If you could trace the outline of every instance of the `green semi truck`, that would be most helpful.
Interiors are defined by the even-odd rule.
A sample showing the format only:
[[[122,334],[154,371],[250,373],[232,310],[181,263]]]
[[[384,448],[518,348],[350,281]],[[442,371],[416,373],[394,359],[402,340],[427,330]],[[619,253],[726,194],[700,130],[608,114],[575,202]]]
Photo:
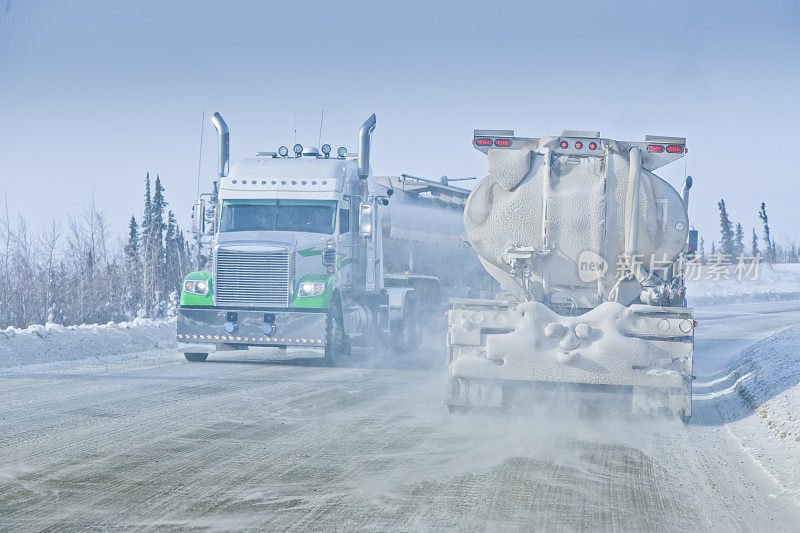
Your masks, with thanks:
[[[275,152],[262,152],[229,168],[229,129],[218,112],[211,117],[219,138],[219,168],[213,191],[198,198],[193,211],[195,237],[211,252],[211,269],[188,274],[184,280],[177,320],[177,340],[188,361],[205,361],[210,353],[258,346],[279,347],[297,346],[320,348],[328,364],[336,364],[349,354],[351,346],[393,347],[396,351],[413,349],[420,344],[424,323],[433,315],[444,317],[447,297],[472,294],[487,280],[473,251],[463,240],[463,206],[469,190],[402,174],[395,177],[373,177],[369,164],[372,133],[376,124],[375,114],[362,124],[358,137],[358,154],[341,147],[334,154],[326,143],[320,149],[282,146]]]

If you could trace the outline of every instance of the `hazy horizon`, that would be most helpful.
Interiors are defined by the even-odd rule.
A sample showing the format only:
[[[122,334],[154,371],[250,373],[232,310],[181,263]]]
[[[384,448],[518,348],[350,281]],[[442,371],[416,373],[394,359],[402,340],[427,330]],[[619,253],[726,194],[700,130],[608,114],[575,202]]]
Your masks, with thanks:
[[[145,172],[161,175],[170,207],[187,230],[190,207],[196,194],[201,115],[206,112],[201,165],[201,190],[207,190],[216,173],[216,137],[207,119],[214,110],[222,113],[231,128],[232,161],[294,143],[295,119],[298,143],[317,145],[321,110],[326,111],[321,142],[354,150],[358,126],[373,111],[378,118],[371,164],[376,174],[408,173],[425,177],[486,175],[485,157],[470,146],[473,128],[513,129],[521,136],[555,135],[562,129],[599,130],[604,137],[642,141],[646,133],[687,137],[688,156],[656,172],[679,190],[686,172],[695,178],[689,217],[707,243],[720,238],[716,201],[725,198],[733,221],[744,223],[747,244],[753,226],[761,237],[757,208],[765,200],[777,242],[800,240],[799,218],[794,205],[796,130],[800,109],[797,99],[800,7],[792,3],[758,6],[741,2],[654,5],[571,2],[569,10],[553,4],[413,3],[391,6],[352,3],[335,7],[311,2],[279,10],[254,2],[235,2],[221,6],[206,2],[108,4],[101,2],[52,3],[0,0],[0,111],[6,123],[0,134],[2,185],[12,216],[20,212],[35,226],[76,214],[93,192],[114,233],[121,236],[131,215],[140,216]]]

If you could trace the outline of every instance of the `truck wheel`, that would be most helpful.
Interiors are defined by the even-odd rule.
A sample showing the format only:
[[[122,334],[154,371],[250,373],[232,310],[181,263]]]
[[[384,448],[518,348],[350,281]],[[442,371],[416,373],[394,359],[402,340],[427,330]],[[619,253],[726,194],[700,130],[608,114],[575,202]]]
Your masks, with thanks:
[[[341,305],[332,305],[326,316],[326,329],[325,360],[326,366],[335,366],[340,363],[346,351],[347,341],[343,327]]]
[[[184,353],[185,359],[190,362],[205,362],[208,356],[208,353]]]
[[[404,311],[405,333],[405,350],[414,350],[418,348],[422,341],[424,321],[420,315],[422,311],[418,298],[412,293],[408,302],[408,308]]]
[[[412,293],[408,293],[403,308],[403,317],[401,322],[394,324],[394,331],[392,337],[392,348],[395,352],[410,351],[418,348],[421,342],[424,322],[418,314],[421,310],[416,296]]]

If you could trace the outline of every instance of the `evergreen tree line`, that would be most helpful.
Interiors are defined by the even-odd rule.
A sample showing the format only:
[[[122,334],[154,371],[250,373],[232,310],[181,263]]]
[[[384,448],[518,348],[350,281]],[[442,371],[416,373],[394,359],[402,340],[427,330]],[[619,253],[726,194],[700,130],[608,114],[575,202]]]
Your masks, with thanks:
[[[795,263],[800,262],[800,247],[794,241],[784,246],[776,243],[770,227],[765,202],[761,203],[758,215],[762,225],[760,238],[754,226],[751,230],[751,235],[746,239],[743,225],[739,222],[734,224],[728,212],[724,199],[720,199],[717,205],[720,217],[720,241],[712,241],[710,254],[714,256],[720,255],[729,256],[732,261],[736,261],[741,256],[753,256],[760,255],[762,259],[770,263]],[[707,258],[704,240],[702,237],[698,247],[698,257],[701,262],[705,262]]]
[[[149,172],[146,177],[143,212],[140,218],[131,217],[127,238],[121,239],[112,236],[102,213],[96,210],[93,197],[78,216],[68,218],[66,225],[54,220],[41,232],[33,232],[22,215],[13,220],[9,215],[7,204],[0,223],[0,327],[22,327],[49,322],[67,325],[129,320],[138,317],[158,318],[172,315],[177,307],[180,285],[185,273],[195,268],[190,247],[172,211],[168,210],[161,181],[158,175],[152,185]]]

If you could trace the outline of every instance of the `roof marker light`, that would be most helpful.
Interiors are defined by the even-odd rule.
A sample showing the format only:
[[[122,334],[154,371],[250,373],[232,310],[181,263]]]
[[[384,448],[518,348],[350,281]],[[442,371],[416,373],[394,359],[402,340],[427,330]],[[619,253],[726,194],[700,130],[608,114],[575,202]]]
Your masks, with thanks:
[[[299,157],[302,153],[303,149],[302,145],[298,143],[294,145],[293,150],[295,154],[296,157]]]
[[[647,150],[651,152],[663,152],[664,150],[664,146],[660,145],[647,145]]]
[[[493,142],[494,141],[490,138],[479,138],[474,140],[474,142],[476,146],[492,146]]]
[[[583,147],[583,143],[580,141],[576,141],[575,144],[575,148],[578,149],[582,149]]]
[[[278,154],[282,157],[286,157],[288,154],[288,148],[285,146],[280,146],[278,150]]]
[[[338,148],[337,153],[339,158],[345,158],[347,154],[347,150],[346,147],[343,146]]]
[[[321,148],[322,153],[323,153],[326,158],[329,157],[329,156],[331,152],[331,146],[328,144],[323,144]]]
[[[494,146],[510,147],[512,143],[513,142],[509,139],[495,139],[494,142]]]
[[[589,149],[591,150],[595,150],[597,148],[597,144],[594,142],[590,142],[588,146]]]
[[[684,149],[684,147],[680,145],[670,145],[665,149],[670,153],[683,153]]]
[[[569,143],[565,140],[562,140],[560,143],[561,148],[565,149],[569,147]]]

